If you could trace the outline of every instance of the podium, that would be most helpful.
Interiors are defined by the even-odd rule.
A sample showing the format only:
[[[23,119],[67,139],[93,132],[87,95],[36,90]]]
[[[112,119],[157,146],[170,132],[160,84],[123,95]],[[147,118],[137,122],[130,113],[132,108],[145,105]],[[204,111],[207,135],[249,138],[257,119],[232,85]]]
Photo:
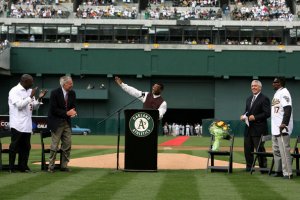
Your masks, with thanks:
[[[158,134],[159,114],[158,110],[148,109],[129,109],[124,111],[125,115],[125,162],[124,171],[157,171],[157,138]]]

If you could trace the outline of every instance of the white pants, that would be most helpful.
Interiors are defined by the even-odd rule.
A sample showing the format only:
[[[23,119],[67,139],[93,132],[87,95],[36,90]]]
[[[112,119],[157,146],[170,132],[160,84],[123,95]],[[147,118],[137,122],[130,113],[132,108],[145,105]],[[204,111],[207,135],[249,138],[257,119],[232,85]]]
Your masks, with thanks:
[[[284,136],[280,136],[278,137],[272,136],[272,146],[274,157],[274,168],[275,172],[280,172],[282,171],[284,176],[287,176],[292,175],[292,160],[290,152],[290,136],[288,135]]]

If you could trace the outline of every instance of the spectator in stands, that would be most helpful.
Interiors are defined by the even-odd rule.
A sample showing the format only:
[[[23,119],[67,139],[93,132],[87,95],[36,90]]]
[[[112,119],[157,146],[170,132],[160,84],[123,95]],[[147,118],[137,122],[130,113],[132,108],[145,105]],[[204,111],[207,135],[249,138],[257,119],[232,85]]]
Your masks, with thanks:
[[[35,42],[35,36],[33,35],[31,35],[29,39],[30,42]]]

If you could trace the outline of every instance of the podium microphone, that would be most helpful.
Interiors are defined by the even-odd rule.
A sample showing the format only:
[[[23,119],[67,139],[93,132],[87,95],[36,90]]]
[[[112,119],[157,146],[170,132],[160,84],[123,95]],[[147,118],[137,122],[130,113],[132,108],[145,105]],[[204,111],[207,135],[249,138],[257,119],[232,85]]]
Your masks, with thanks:
[[[119,114],[121,110],[122,110],[131,104],[135,102],[140,99],[140,98],[145,97],[145,92],[142,92],[141,96],[134,98],[132,101],[125,105],[120,108],[114,112],[104,119],[98,122],[97,125],[101,124],[105,121],[112,116],[117,113]]]

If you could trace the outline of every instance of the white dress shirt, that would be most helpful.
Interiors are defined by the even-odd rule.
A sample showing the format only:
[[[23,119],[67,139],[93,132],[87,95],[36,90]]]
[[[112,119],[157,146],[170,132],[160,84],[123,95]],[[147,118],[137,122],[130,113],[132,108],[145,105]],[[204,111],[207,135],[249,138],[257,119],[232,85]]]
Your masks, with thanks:
[[[144,103],[149,92],[143,92],[133,87],[126,85],[128,84],[122,83],[121,86],[122,89],[129,94],[134,97],[138,98]],[[163,102],[158,109],[159,113],[159,119],[161,120],[167,109],[167,105],[166,101],[163,101]],[[156,98],[160,97],[160,95],[154,95],[153,93],[153,97]],[[146,95],[143,95],[144,94]]]
[[[33,109],[37,109],[38,108],[40,104],[35,98],[35,97],[32,98],[30,97],[32,89],[31,89],[26,90],[20,83],[14,87],[10,90],[8,99],[9,109],[9,122],[10,128],[13,128],[20,132],[31,133],[32,131],[32,113]]]

